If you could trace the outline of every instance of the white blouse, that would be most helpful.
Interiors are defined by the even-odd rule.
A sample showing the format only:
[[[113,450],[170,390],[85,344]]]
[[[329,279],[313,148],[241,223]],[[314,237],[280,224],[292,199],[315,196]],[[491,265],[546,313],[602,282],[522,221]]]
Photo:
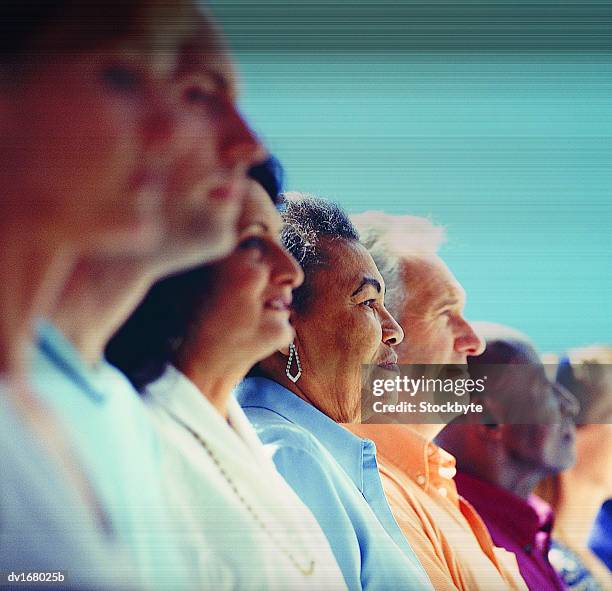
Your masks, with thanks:
[[[161,465],[175,530],[180,532],[187,559],[193,570],[193,587],[200,589],[253,589],[268,590],[307,589],[326,590],[347,589],[344,580],[326,538],[314,517],[278,472],[244,413],[232,395],[228,402],[228,422],[224,419],[208,400],[186,376],[172,366],[168,366],[162,377],[147,387],[148,405],[161,434]]]

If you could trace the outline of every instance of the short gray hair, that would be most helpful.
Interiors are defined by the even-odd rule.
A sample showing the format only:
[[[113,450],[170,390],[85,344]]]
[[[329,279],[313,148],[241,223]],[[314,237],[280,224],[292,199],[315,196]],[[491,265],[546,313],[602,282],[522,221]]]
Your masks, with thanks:
[[[351,220],[358,230],[362,244],[368,249],[385,281],[387,289],[385,299],[386,306],[393,315],[397,316],[405,299],[405,295],[402,283],[401,270],[401,258],[406,256],[423,255],[436,255],[446,239],[444,227],[434,225],[431,220],[423,217],[407,215],[392,215],[379,211],[368,211],[363,213],[352,215]]]
[[[313,272],[319,267],[325,264],[326,260],[321,247],[321,239],[359,241],[359,235],[346,212],[338,204],[320,197],[297,192],[286,192],[281,197],[282,201],[280,205],[281,214],[284,224],[281,234],[281,241],[286,248],[300,264],[304,272],[304,283],[293,292],[293,304],[295,309],[299,311],[305,311],[311,296],[311,283]]]

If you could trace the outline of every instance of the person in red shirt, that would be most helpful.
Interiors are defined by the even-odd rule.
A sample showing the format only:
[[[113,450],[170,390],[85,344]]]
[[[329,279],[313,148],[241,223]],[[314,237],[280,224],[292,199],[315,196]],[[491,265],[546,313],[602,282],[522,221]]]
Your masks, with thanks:
[[[486,411],[480,415],[474,414],[459,418],[443,429],[436,439],[437,443],[456,457],[458,470],[455,480],[459,493],[473,505],[485,522],[495,544],[515,553],[521,573],[530,590],[564,590],[564,585],[548,560],[553,517],[552,508],[532,492],[544,477],[569,468],[575,462],[575,417],[578,411],[577,400],[563,387],[548,380],[538,354],[526,336],[510,328],[495,324],[474,323],[474,329],[486,340],[486,350],[482,356],[468,358],[469,371],[474,379],[487,377],[483,394],[472,395],[472,402],[478,396]]]

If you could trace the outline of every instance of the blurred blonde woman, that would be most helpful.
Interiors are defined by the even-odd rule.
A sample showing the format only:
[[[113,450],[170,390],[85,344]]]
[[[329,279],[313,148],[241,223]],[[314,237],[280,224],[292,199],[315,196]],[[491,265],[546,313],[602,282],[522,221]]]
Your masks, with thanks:
[[[220,261],[166,277],[155,283],[136,310],[118,331],[106,349],[107,358],[127,375],[135,387],[140,391],[160,432],[160,469],[168,498],[172,500],[172,518],[188,548],[187,561],[202,568],[194,580],[198,589],[238,589],[247,590],[346,589],[341,571],[316,520],[278,473],[231,391],[253,365],[280,347],[287,346],[295,334],[289,320],[293,289],[301,284],[303,277],[300,267],[280,243],[281,217],[276,208],[278,191],[264,180],[272,176],[263,164],[250,170],[251,182],[237,226],[239,238],[235,251]]]
[[[570,589],[592,590],[612,588],[612,577],[606,567],[588,547],[588,537],[595,518],[602,504],[612,496],[612,471],[610,462],[612,448],[612,347],[604,345],[595,345],[588,347],[571,350],[560,360],[557,370],[557,380],[573,393],[580,402],[581,408],[577,420],[577,460],[574,467],[542,482],[537,493],[554,507],[556,516],[550,560]]]

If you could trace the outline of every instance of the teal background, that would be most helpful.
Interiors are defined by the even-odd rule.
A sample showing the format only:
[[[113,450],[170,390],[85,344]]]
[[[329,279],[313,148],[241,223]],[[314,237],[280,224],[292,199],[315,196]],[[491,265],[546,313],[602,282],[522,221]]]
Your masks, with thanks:
[[[311,32],[317,30],[317,19],[274,44],[274,23],[267,22],[266,34],[241,45],[240,27],[221,12],[240,72],[243,111],[287,169],[287,189],[304,191],[335,199],[352,212],[372,209],[426,216],[447,228],[448,241],[441,253],[468,293],[467,318],[507,323],[529,334],[541,351],[560,351],[568,347],[612,340],[612,55],[607,46],[581,48],[580,38],[589,38],[576,14],[558,27],[555,44],[550,37],[532,37],[550,41],[550,46],[524,46],[519,29],[506,45],[498,48],[500,36],[486,22],[479,31],[482,47],[467,47],[460,39],[474,40],[460,18],[440,26],[442,33],[422,49],[359,48],[359,22],[352,28],[345,48],[339,35],[322,37],[334,43],[318,45]],[[454,28],[459,31],[456,49],[448,48]],[[592,22],[594,28],[605,18],[600,13]],[[576,32],[567,23],[580,23],[583,28]],[[284,14],[285,24],[293,22],[290,13]],[[381,27],[393,25],[390,17]]]

